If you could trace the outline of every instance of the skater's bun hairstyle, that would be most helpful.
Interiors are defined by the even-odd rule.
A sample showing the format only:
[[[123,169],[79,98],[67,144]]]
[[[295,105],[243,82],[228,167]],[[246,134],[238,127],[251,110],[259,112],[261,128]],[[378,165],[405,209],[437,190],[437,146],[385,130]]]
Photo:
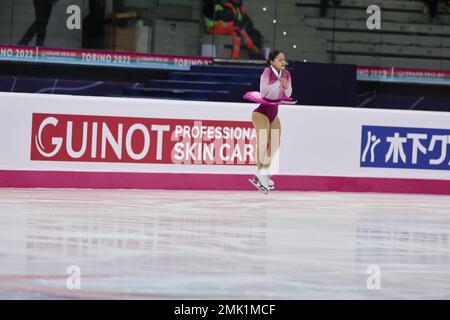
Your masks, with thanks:
[[[271,64],[270,62],[275,60],[275,58],[281,53],[285,53],[282,51],[277,50],[273,50],[269,53],[267,61],[269,67]]]

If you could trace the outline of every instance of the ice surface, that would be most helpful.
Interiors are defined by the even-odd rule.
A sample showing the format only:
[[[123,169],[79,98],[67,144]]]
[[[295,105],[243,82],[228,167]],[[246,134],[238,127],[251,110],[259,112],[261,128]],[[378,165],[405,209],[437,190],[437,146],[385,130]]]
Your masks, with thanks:
[[[161,190],[116,190],[0,189],[0,299],[67,299],[77,298],[114,299],[414,299],[450,299],[450,196],[361,193],[273,192],[266,196],[258,192],[177,191]],[[72,265],[80,267],[81,289],[70,290],[66,285],[75,282],[66,269]],[[380,289],[368,289],[368,269],[379,267]]]

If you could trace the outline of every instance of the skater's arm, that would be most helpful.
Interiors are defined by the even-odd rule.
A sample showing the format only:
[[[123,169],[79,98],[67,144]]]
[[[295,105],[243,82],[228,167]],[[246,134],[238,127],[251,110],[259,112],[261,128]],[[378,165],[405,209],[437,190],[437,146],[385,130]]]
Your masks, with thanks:
[[[261,74],[260,85],[260,91],[263,98],[276,99],[280,96],[279,95],[281,88],[281,82],[278,80],[272,84],[269,84],[270,77],[270,73],[273,71],[269,68],[266,68],[262,75]]]
[[[290,97],[291,97],[292,93],[292,84],[291,77],[290,73],[286,70],[287,86],[287,87],[284,91],[285,96]]]

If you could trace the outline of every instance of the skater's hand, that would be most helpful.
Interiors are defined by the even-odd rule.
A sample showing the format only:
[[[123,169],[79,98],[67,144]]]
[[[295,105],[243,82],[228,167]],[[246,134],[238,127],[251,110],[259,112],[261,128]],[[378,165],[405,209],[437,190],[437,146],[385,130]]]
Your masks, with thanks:
[[[279,79],[284,89],[287,89],[287,82],[288,82],[286,78],[282,77]]]

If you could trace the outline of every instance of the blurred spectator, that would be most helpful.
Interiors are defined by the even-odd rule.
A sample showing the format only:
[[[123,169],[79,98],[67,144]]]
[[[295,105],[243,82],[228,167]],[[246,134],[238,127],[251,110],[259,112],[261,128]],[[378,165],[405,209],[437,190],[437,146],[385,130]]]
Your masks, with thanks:
[[[448,8],[450,4],[450,0],[422,0],[425,4],[423,11],[424,14],[429,14],[430,18],[430,22],[433,22],[439,10],[442,11],[448,11]]]
[[[35,13],[35,19],[34,23],[30,26],[18,44],[21,45],[28,45],[36,34],[36,46],[43,46],[46,36],[47,27],[53,7],[58,0],[33,0],[33,2]]]
[[[327,11],[330,1],[331,1],[334,7],[339,6],[342,1],[343,0],[320,0],[320,16],[322,17],[326,17]]]
[[[433,20],[435,17],[436,16],[439,2],[439,0],[423,0],[425,4],[424,10],[424,14],[429,14],[431,20]]]
[[[90,12],[85,17],[83,21],[82,36],[82,47],[86,49],[103,49],[105,45],[104,43],[105,31],[105,23],[106,25],[105,15],[106,5],[104,0],[89,0],[87,4],[84,5],[84,13]]]
[[[247,13],[243,5],[242,0],[227,0],[221,1],[207,0],[203,0],[203,12],[206,28],[209,33],[217,35],[229,35],[233,36],[233,40],[232,59],[238,59],[240,53],[241,37],[249,51],[251,58],[263,59],[264,57],[261,50],[263,39],[259,31],[254,28],[253,23]]]

